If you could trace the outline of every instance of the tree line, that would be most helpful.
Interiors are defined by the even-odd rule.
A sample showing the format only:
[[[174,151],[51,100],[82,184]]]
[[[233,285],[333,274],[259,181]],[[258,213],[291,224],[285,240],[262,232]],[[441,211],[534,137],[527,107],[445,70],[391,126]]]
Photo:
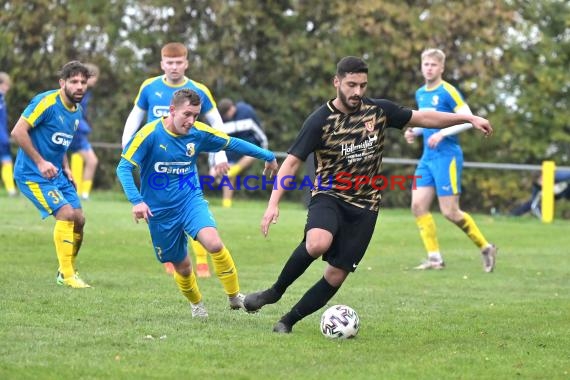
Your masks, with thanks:
[[[273,151],[285,151],[296,136],[305,118],[318,106],[334,96],[332,78],[338,58],[347,55],[363,56],[370,65],[368,96],[392,99],[405,106],[415,107],[414,92],[423,82],[419,68],[420,52],[429,47],[441,48],[447,55],[445,78],[461,90],[474,113],[489,118],[495,127],[495,137],[486,140],[471,130],[461,136],[466,160],[538,164],[545,158],[554,159],[558,165],[569,165],[570,155],[569,91],[570,43],[570,6],[568,2],[551,0],[470,1],[410,0],[397,2],[372,0],[349,2],[334,0],[277,0],[266,2],[248,0],[170,1],[158,0],[92,0],[88,2],[63,0],[32,0],[26,1],[5,1],[0,7],[0,69],[12,75],[13,87],[7,97],[11,126],[34,94],[57,87],[57,72],[62,64],[72,59],[96,63],[101,69],[100,81],[94,91],[91,114],[94,130],[91,141],[120,142],[123,126],[142,80],[160,73],[160,48],[166,41],[184,42],[190,49],[188,77],[208,85],[216,98],[228,97],[252,103],[261,117]],[[526,196],[530,187],[530,175],[497,171],[464,170],[464,206],[471,209],[506,207],[515,200]],[[99,151],[101,164],[95,187],[108,188],[117,187],[114,171],[119,151]],[[419,145],[409,147],[397,130],[388,135],[385,156],[418,158],[421,152]],[[386,196],[387,203],[404,206],[408,200],[404,193]]]

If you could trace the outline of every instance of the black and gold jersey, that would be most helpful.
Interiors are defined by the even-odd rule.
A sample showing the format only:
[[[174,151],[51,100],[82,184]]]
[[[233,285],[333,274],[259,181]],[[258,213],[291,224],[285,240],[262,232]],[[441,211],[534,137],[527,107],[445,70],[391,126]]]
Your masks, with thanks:
[[[371,186],[372,181],[381,181],[382,160],[384,147],[385,130],[390,127],[401,129],[408,123],[412,115],[412,111],[387,100],[379,99],[363,98],[360,108],[355,113],[345,114],[334,107],[332,100],[321,106],[306,119],[298,136],[288,152],[304,161],[310,153],[314,153],[315,165],[315,177],[312,195],[323,193],[334,196],[350,204],[378,212],[380,206],[381,194],[377,186]]]

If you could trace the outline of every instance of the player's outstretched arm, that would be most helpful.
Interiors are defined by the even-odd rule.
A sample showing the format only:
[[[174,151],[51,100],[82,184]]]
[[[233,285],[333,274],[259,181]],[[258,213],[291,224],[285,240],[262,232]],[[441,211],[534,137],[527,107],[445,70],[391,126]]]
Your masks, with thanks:
[[[421,126],[427,128],[431,128],[440,129],[463,123],[471,123],[475,129],[481,130],[485,136],[490,136],[493,131],[491,124],[487,119],[473,115],[423,110],[414,110],[407,126]]]
[[[290,183],[293,179],[300,166],[304,162],[295,156],[289,154],[282,164],[275,179],[275,184],[269,200],[268,205],[261,222],[261,231],[264,236],[268,235],[270,224],[276,224],[279,216],[279,203],[285,191],[285,188],[288,188]]]
[[[264,171],[263,169],[262,175],[269,177],[267,178],[272,178],[277,172],[279,166],[276,159],[272,160],[274,161],[266,161],[265,164]]]

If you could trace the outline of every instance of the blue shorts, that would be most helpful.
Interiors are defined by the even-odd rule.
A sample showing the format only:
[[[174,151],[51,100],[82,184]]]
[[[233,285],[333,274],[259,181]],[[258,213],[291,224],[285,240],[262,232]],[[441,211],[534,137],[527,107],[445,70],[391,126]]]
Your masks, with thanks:
[[[149,218],[149,227],[151,238],[157,259],[162,263],[167,262],[177,263],[183,261],[187,255],[188,240],[187,235],[194,239],[202,228],[209,227],[216,227],[215,221],[208,207],[208,202],[202,198],[198,200],[194,200],[182,210],[178,209],[172,209],[153,212],[153,216]]]
[[[88,140],[88,134],[80,133],[82,132],[77,132],[74,136],[74,137],[68,149],[71,153],[75,153],[81,151],[87,151],[92,149],[92,148]]]
[[[0,161],[12,161],[11,155],[10,146],[9,142],[5,143],[0,143]]]
[[[21,179],[16,179],[15,181],[21,193],[29,199],[30,199],[39,211],[43,220],[50,215],[55,215],[60,208],[67,204],[71,205],[73,209],[81,209],[81,204],[76,189],[66,176],[61,171],[58,176],[52,180],[48,180],[44,178],[37,176]]]
[[[463,155],[450,155],[448,156],[441,156],[435,159],[428,160],[424,159],[420,160],[415,172],[417,187],[434,187],[436,191],[437,196],[447,196],[461,194],[461,178],[463,162]]]

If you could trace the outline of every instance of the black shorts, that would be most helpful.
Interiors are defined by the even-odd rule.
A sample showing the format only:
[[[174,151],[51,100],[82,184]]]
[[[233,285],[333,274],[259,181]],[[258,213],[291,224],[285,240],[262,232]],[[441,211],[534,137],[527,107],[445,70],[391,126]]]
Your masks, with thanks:
[[[329,231],[333,236],[333,241],[330,248],[323,256],[323,260],[335,267],[343,269],[349,272],[354,272],[365,253],[373,234],[378,214],[367,209],[357,207],[332,196],[323,194],[318,194],[311,198],[308,208],[308,215],[305,229],[304,242],[306,238],[307,231],[313,228],[319,228]]]

